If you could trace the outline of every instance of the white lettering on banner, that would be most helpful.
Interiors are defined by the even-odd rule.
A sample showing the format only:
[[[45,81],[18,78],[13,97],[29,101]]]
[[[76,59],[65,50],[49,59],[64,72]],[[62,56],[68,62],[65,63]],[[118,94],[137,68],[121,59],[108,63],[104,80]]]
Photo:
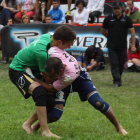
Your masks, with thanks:
[[[80,33],[82,34],[77,34],[77,36],[75,40],[70,49],[66,49],[66,51],[70,51],[71,55],[77,56],[79,55],[83,55],[84,57],[84,53],[87,48],[92,45],[95,45],[98,49],[98,47],[102,49],[104,53],[104,56],[107,57],[108,57],[108,50],[106,46],[107,40],[108,39],[101,34],[97,34],[82,33],[84,34]],[[42,34],[41,33],[39,30],[22,30],[18,31],[16,30],[12,30],[11,33],[12,33],[12,37],[15,42],[19,42],[22,50],[25,46],[30,47],[30,45],[27,45],[30,43]],[[130,47],[128,46],[129,44],[129,39],[131,35],[129,34],[127,37],[127,47]],[[52,35],[53,35],[54,32],[48,32]],[[36,45],[36,44],[38,40],[37,39],[35,43],[34,41],[34,45]],[[140,37],[135,36],[138,38]],[[52,53],[54,53],[53,51]]]
[[[26,31],[28,30],[20,31],[14,31],[13,29],[12,34],[15,38],[14,39],[17,43],[17,41],[20,42],[21,46],[21,49],[25,48],[25,47],[38,37],[40,36],[40,32],[38,31],[31,31],[33,30],[29,31],[30,30]]]
[[[106,48],[106,42],[107,40],[104,36],[100,35],[94,36],[96,35],[89,35],[83,34],[85,35],[77,35],[77,37],[72,46],[74,47],[77,46],[78,47],[83,46],[81,47],[86,48],[92,45],[93,45],[97,46],[95,47]]]
[[[71,55],[83,56],[83,53],[79,52],[73,52],[72,50]]]

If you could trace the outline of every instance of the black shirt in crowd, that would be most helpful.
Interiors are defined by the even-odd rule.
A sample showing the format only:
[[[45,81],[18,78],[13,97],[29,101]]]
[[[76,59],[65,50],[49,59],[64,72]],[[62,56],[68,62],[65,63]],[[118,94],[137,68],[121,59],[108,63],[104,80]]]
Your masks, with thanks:
[[[130,17],[123,14],[118,18],[113,14],[108,16],[104,19],[104,20],[102,28],[106,29],[108,31],[107,46],[108,48],[117,49],[127,49],[127,37],[128,29],[133,28],[134,28],[132,21]]]

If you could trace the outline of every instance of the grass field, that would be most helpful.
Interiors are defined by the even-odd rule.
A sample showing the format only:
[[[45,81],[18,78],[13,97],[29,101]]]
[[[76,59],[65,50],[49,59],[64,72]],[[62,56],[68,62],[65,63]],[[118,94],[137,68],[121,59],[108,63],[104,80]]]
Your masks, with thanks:
[[[115,128],[100,112],[96,110],[87,102],[80,102],[77,92],[76,94],[75,92],[71,102],[71,96],[69,96],[64,112],[60,120],[56,122],[49,125],[50,130],[54,133],[62,137],[62,140],[140,140],[140,79],[140,73],[123,73],[122,82],[124,86],[117,88],[112,88],[112,77],[110,72],[110,68],[109,63],[104,71],[91,72],[90,75],[95,86],[103,99],[109,103],[112,107],[116,116],[121,124],[129,133],[126,137],[116,132]],[[8,64],[0,64],[0,140],[45,140],[47,139],[41,136],[41,130],[34,134],[29,135],[24,132],[21,127],[22,125],[28,118],[31,115],[35,108],[32,98],[25,100],[17,89],[10,81],[8,75]],[[54,140],[56,138],[46,138],[50,140]]]

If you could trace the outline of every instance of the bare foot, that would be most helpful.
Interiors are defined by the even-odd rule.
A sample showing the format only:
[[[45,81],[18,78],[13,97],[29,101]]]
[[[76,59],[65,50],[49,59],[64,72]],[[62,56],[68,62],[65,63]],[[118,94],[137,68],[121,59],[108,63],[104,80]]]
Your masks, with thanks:
[[[31,127],[32,126],[30,126],[25,122],[22,126],[23,130],[27,133],[29,134],[33,133]]]
[[[42,136],[49,137],[62,138],[58,136],[57,135],[50,132],[51,133],[46,133],[42,134]]]
[[[121,126],[118,131],[119,132],[124,135],[127,135],[128,133],[125,129],[124,130],[122,126]]]
[[[37,130],[40,128],[36,126],[36,124],[32,125],[31,124],[31,129],[33,133],[37,131]]]

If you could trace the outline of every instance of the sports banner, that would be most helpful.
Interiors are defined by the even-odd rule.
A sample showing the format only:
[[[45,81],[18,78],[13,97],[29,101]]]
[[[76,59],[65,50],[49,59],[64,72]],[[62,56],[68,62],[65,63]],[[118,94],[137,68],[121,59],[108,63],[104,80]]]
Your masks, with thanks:
[[[25,47],[30,43],[36,39],[37,37],[41,35],[49,32],[49,33],[53,34],[56,28],[60,26],[59,24],[18,24],[20,25],[15,25],[5,26],[1,31],[1,40],[2,52],[4,57],[14,57],[17,53],[17,52]],[[106,46],[107,39],[101,33],[101,26],[77,26],[67,25],[69,26],[74,30],[77,35],[77,37],[70,49],[65,50],[72,55],[76,57],[79,55],[84,55],[85,50],[90,46],[94,44],[96,47],[100,47],[103,50],[105,58],[106,57],[108,57],[108,50]],[[136,36],[140,41],[140,37],[139,32],[140,28],[139,26],[135,26],[136,32]],[[130,34],[128,34],[128,41],[130,37]]]

